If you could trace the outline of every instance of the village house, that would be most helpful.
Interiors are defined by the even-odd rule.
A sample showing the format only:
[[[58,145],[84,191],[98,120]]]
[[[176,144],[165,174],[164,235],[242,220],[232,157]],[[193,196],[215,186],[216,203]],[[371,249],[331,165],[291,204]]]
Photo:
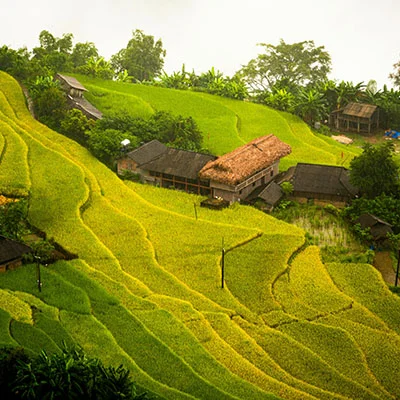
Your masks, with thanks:
[[[293,190],[292,197],[301,200],[301,199],[308,200],[312,199],[340,203],[347,203],[358,194],[358,190],[350,182],[348,169],[340,166],[335,166],[315,164],[299,163],[295,166],[290,168],[284,175],[283,180],[293,183]]]
[[[379,128],[379,108],[375,105],[360,103],[349,103],[343,108],[333,111],[330,115],[330,126],[334,129],[340,131],[354,131],[360,133],[370,133]]]
[[[244,200],[252,192],[258,187],[267,183],[279,172],[279,163],[281,158],[289,154],[291,150],[290,146],[280,140],[274,135],[270,134],[253,140],[245,145],[206,164],[200,171],[199,175],[202,180],[210,180],[211,194],[214,197],[220,197],[231,203]]]
[[[370,233],[372,238],[376,242],[384,243],[388,238],[387,234],[393,234],[392,225],[381,219],[372,214],[366,213],[360,216],[357,222],[359,223],[362,229],[368,229]]]
[[[122,176],[128,172],[135,173],[142,182],[163,187],[169,187],[215,198],[222,198],[230,203],[243,200],[256,188],[269,182],[279,171],[279,159],[291,152],[290,146],[284,143],[272,134],[257,139],[231,152],[220,157],[177,149],[170,148],[155,140],[145,144],[133,151],[126,154],[119,159],[117,164],[118,174]]]
[[[121,157],[117,162],[117,173],[122,176],[127,173],[133,173],[137,175],[141,182],[161,187],[169,188],[173,188],[196,194],[207,195],[211,194],[210,182],[199,178],[199,171],[210,161],[215,160],[215,156],[189,151],[171,148],[166,146],[157,140],[153,140],[145,144]]]
[[[88,118],[96,120],[102,118],[102,113],[84,98],[84,92],[88,91],[76,78],[64,75],[58,73],[54,78],[60,82],[61,86],[66,93],[70,107],[78,109]]]
[[[30,247],[16,241],[9,239],[5,238],[4,236],[0,236],[0,272],[5,272],[8,270],[12,270],[18,267],[22,264],[22,259],[24,255],[31,252],[32,250]]]

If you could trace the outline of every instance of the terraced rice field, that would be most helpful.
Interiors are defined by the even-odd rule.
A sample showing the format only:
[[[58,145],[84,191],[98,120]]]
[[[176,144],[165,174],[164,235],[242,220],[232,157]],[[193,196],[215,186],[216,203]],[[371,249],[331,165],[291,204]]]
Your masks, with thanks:
[[[224,154],[258,137],[272,133],[292,146],[292,154],[282,159],[280,169],[285,170],[291,166],[301,162],[348,166],[352,158],[361,152],[360,148],[346,146],[338,143],[326,136],[314,134],[305,123],[298,118],[290,114],[277,111],[261,105],[214,96],[203,93],[162,88],[137,84],[131,84],[100,80],[76,75],[89,91],[84,96],[104,113],[126,113],[141,117],[145,117],[156,110],[164,110],[177,114],[193,117],[203,133],[203,146],[216,155]]]
[[[0,72],[0,187],[3,194],[18,192],[29,196],[29,220],[65,248],[80,257],[72,261],[60,261],[42,269],[43,290],[37,292],[34,264],[0,275],[0,345],[22,345],[34,354],[44,348],[50,352],[58,351],[63,341],[80,344],[90,356],[99,357],[107,364],[126,364],[139,385],[166,399],[400,399],[398,367],[400,363],[399,299],[388,290],[380,276],[368,265],[322,264],[317,247],[304,248],[304,231],[245,206],[236,205],[219,212],[198,208],[198,219],[193,211],[202,199],[197,196],[123,182],[76,143],[31,119],[18,84],[8,75]],[[226,248],[225,287],[221,288],[221,240]]]

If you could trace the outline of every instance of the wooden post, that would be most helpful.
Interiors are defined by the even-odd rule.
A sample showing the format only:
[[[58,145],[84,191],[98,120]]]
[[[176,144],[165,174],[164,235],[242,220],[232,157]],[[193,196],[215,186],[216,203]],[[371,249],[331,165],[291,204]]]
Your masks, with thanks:
[[[397,287],[398,283],[399,274],[400,266],[400,250],[399,248],[398,255],[398,259],[396,272],[395,281],[395,287]]]
[[[198,219],[197,210],[196,203],[192,203],[194,204],[194,209],[196,221]]]
[[[37,280],[38,288],[39,292],[41,292],[42,282],[41,282],[40,265],[40,257],[38,256],[34,256],[36,260],[37,276]]]
[[[225,260],[224,262],[225,255],[224,242],[224,238],[222,238],[222,251],[221,268],[221,287],[224,288],[224,278]]]

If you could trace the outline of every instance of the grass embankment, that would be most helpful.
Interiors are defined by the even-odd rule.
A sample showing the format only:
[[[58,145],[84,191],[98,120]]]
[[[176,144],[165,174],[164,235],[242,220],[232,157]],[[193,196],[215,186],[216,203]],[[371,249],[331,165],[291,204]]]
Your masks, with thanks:
[[[198,219],[194,214],[194,203],[199,206],[200,197],[122,182],[79,145],[39,124],[29,116],[17,84],[5,74],[0,74],[1,104],[0,121],[15,133],[27,149],[26,166],[30,179],[29,216],[31,221],[67,249],[79,255],[79,260],[58,263],[42,269],[43,291],[37,292],[35,266],[28,266],[0,276],[0,292],[5,299],[0,312],[1,343],[20,343],[36,353],[45,341],[49,351],[57,351],[62,341],[79,343],[90,354],[116,366],[121,362],[129,367],[139,384],[168,399],[214,398],[357,399],[376,398],[389,399],[398,397],[394,364],[399,362],[396,306],[391,293],[383,292],[381,280],[375,275],[368,276],[375,292],[358,294],[362,288],[355,279],[340,280],[341,265],[325,267],[314,247],[301,252],[291,262],[291,256],[304,242],[304,231],[250,208],[236,205],[219,213],[198,208]],[[220,255],[222,236],[226,250],[226,288],[220,289]],[[19,152],[6,150],[11,161]],[[374,298],[383,295],[382,303],[374,306]],[[379,360],[378,340],[385,356]],[[349,361],[346,367],[339,362],[342,356]],[[357,371],[353,369],[358,362],[362,367]]]
[[[292,154],[281,160],[281,170],[285,170],[289,167],[299,162],[306,162],[336,165],[349,165],[350,160],[361,152],[359,148],[342,145],[330,138],[314,134],[305,123],[293,115],[277,111],[262,105],[228,99],[203,93],[162,88],[137,84],[122,83],[89,78],[85,76],[77,76],[89,91],[85,96],[96,106],[105,113],[119,113],[124,112],[144,118],[150,110],[164,110],[194,118],[203,134],[203,146],[216,155],[224,154],[258,137],[272,133],[292,146]]]

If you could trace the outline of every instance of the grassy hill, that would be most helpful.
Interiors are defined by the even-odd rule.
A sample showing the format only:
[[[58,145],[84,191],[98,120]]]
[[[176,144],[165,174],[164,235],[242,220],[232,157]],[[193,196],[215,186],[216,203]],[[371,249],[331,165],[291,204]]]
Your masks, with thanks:
[[[18,344],[36,353],[44,347],[48,352],[58,351],[62,341],[80,344],[90,356],[99,357],[107,364],[125,363],[140,385],[167,399],[394,399],[400,397],[397,368],[400,362],[400,299],[391,293],[373,267],[363,264],[322,264],[317,247],[304,247],[304,232],[247,206],[235,205],[220,212],[198,208],[198,219],[194,214],[194,204],[199,205],[201,197],[124,182],[76,143],[38,123],[28,114],[20,87],[10,76],[0,72],[0,185],[2,193],[29,194],[29,220],[68,250],[80,256],[76,260],[58,262],[42,269],[43,290],[38,293],[34,264],[0,275],[0,345]],[[226,286],[221,288],[221,248],[222,238],[226,249]]]
[[[216,155],[224,154],[260,136],[272,133],[292,146],[292,154],[281,161],[281,169],[284,170],[298,162],[306,162],[348,166],[354,156],[360,154],[360,149],[343,145],[326,136],[314,134],[302,120],[290,114],[277,111],[261,105],[214,96],[208,94],[195,92],[161,88],[137,84],[122,83],[90,78],[86,76],[76,75],[89,91],[84,96],[104,113],[123,112],[144,118],[156,110],[164,110],[187,116],[191,116],[195,119],[204,135],[203,145]]]

